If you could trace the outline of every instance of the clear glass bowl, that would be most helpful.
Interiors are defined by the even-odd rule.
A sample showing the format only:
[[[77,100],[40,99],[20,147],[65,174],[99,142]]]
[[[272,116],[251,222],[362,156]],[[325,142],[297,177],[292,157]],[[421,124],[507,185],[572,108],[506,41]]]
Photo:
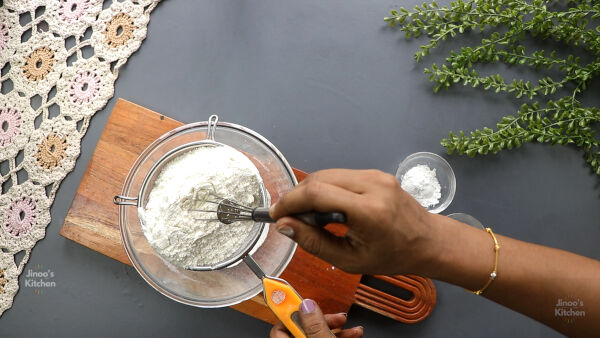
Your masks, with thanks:
[[[245,264],[241,264],[215,271],[189,271],[171,264],[152,249],[143,233],[136,206],[137,201],[127,205],[119,205],[119,223],[122,241],[128,256],[134,267],[147,283],[164,295],[176,301],[193,306],[209,308],[230,306],[251,298],[263,290],[261,282]],[[250,129],[230,123],[218,122],[214,136],[215,141],[228,145],[246,154],[258,168],[273,203],[280,197],[296,185],[297,181],[291,167],[281,153],[266,139]],[[185,144],[206,139],[208,121],[184,125],[161,136],[145,149],[134,163],[127,176],[120,195],[138,199],[144,179],[154,164],[170,151]],[[296,243],[276,231],[270,226],[265,242],[251,255],[268,275],[277,277],[283,272],[295,252]]]
[[[472,226],[481,229],[485,230],[485,228],[481,222],[471,215],[470,214],[462,213],[453,213],[446,216],[456,220]]]
[[[396,173],[396,177],[399,182],[402,182],[402,178],[406,172],[415,166],[420,165],[426,165],[430,168],[436,170],[436,175],[441,187],[441,196],[438,204],[427,207],[427,210],[432,213],[439,213],[446,209],[450,204],[454,197],[456,189],[456,180],[454,172],[448,162],[440,156],[436,154],[428,152],[417,152],[406,157],[400,164]]]

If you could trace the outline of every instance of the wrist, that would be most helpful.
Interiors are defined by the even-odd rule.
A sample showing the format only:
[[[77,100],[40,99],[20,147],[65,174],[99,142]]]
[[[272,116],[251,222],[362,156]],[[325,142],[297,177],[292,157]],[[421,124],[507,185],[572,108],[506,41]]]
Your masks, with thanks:
[[[421,226],[423,230],[418,246],[417,244],[416,252],[418,253],[416,263],[412,273],[420,276],[439,279],[436,272],[439,270],[440,266],[444,264],[443,260],[444,254],[443,249],[446,245],[444,237],[444,230],[440,223],[440,215],[428,213],[423,216]]]
[[[428,258],[421,270],[423,276],[447,282],[471,290],[478,290],[488,280],[490,272],[494,264],[494,253],[492,240],[487,232],[441,215],[431,215],[429,227],[430,234],[428,245],[432,247],[428,251]]]

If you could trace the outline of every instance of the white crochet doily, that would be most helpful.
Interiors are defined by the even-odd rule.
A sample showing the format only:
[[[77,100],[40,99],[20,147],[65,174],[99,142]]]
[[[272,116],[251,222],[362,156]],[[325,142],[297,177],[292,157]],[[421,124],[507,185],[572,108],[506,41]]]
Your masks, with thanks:
[[[0,181],[1,187],[0,202],[0,315],[11,306],[19,287],[18,280],[36,242],[45,237],[45,229],[51,219],[49,211],[60,183],[73,168],[80,151],[80,142],[94,113],[103,108],[112,96],[119,69],[140,46],[146,35],[149,16],[159,0],[5,0],[0,12]],[[22,258],[16,263],[15,255]]]

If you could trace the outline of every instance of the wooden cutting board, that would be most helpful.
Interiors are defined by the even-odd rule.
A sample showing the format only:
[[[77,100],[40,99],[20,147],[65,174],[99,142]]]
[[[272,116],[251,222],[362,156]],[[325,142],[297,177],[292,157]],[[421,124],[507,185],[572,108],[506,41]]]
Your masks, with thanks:
[[[115,105],[91,159],[60,231],[61,235],[65,237],[123,263],[131,265],[121,242],[118,221],[118,207],[113,204],[113,197],[121,192],[122,185],[129,170],[136,158],[150,143],[163,134],[183,124],[182,123],[120,98]],[[281,277],[285,279],[298,290],[306,298],[311,298],[317,301],[325,313],[348,312],[350,306],[354,303],[407,323],[419,321],[430,313],[435,301],[435,289],[431,281],[418,277],[399,276],[398,281],[390,280],[386,281],[409,290],[414,294],[412,300],[403,300],[364,286],[360,282],[361,275],[348,274],[313,256],[298,247],[291,261]],[[261,294],[232,308],[273,324],[276,319],[264,302]],[[299,181],[307,175],[303,171],[293,169]],[[332,228],[334,232],[344,231],[340,228]]]

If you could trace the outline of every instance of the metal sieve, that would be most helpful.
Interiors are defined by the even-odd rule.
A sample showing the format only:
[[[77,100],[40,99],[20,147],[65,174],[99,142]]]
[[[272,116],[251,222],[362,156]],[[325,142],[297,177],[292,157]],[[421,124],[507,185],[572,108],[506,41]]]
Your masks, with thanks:
[[[290,284],[284,280],[276,277],[268,276],[250,254],[258,242],[265,227],[265,222],[255,222],[252,228],[244,241],[242,246],[224,260],[211,265],[190,267],[185,269],[193,271],[211,271],[223,269],[235,265],[242,260],[262,282],[264,299],[266,303],[273,312],[284,324],[295,337],[306,337],[299,323],[298,311],[302,298]],[[191,142],[177,147],[166,153],[152,166],[142,182],[139,195],[135,197],[116,195],[113,200],[115,204],[125,206],[137,206],[140,220],[144,224],[144,211],[150,193],[158,176],[164,167],[171,161],[186,152],[202,147],[228,147],[235,151],[239,150],[214,140],[214,136],[218,121],[218,115],[210,115],[208,122],[206,140]],[[261,178],[260,185],[260,198],[262,206],[270,206],[270,197]]]
[[[123,196],[119,195],[115,196],[113,202],[118,205],[129,205],[137,207],[141,222],[145,223],[144,215],[147,202],[150,193],[154,187],[156,180],[164,167],[174,159],[188,152],[201,147],[226,147],[234,151],[239,151],[231,147],[219,142],[215,141],[214,136],[218,121],[218,115],[211,115],[208,120],[206,139],[185,144],[175,148],[163,155],[150,169],[143,181],[141,186],[139,195],[136,197]],[[208,271],[221,269],[232,265],[238,262],[244,257],[248,256],[260,238],[265,226],[264,222],[255,222],[252,228],[240,247],[223,261],[210,265],[193,267],[189,270],[198,271]],[[259,199],[261,202],[261,206],[270,206],[270,197],[266,189],[262,180],[259,175],[260,183]]]

